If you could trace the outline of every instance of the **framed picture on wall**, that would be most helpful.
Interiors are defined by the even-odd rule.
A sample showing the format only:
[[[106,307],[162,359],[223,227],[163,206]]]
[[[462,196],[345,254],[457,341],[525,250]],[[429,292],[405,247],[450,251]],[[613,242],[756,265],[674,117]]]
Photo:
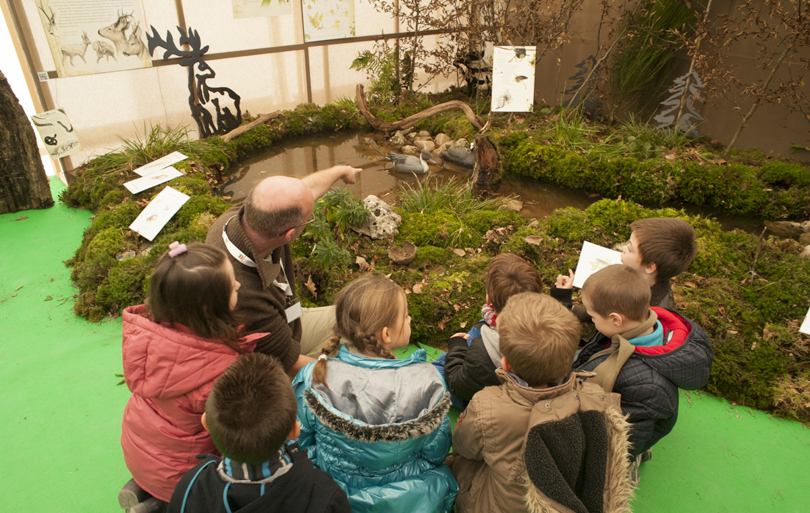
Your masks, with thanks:
[[[113,2],[106,0],[35,0],[49,46],[51,51],[58,76],[65,77],[151,67],[151,57],[148,51],[145,34],[147,27],[139,0],[117,0]]]

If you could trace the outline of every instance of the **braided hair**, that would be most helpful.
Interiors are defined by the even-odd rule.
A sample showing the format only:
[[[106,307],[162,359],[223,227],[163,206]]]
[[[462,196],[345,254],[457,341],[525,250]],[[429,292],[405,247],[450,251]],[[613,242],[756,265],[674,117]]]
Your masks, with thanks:
[[[321,354],[330,357],[336,354],[343,338],[351,343],[359,353],[380,358],[393,359],[393,354],[383,346],[379,334],[383,328],[395,329],[402,322],[401,315],[406,299],[401,287],[384,276],[365,276],[346,285],[339,293],[336,300],[336,322],[332,339],[324,347]],[[327,386],[326,382],[327,362],[325,358],[319,358],[314,367],[312,377],[313,383]]]

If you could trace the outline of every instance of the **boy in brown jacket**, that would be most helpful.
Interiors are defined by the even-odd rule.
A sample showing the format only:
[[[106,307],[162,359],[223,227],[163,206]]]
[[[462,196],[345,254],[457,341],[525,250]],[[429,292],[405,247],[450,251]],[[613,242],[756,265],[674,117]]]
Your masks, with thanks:
[[[460,488],[456,503],[458,512],[535,512],[575,511],[588,513],[626,511],[631,489],[628,478],[628,425],[621,415],[618,395],[605,393],[600,386],[583,382],[578,373],[569,373],[581,331],[574,315],[549,295],[523,292],[510,298],[498,319],[503,368],[496,371],[502,385],[484,389],[476,394],[459,420],[453,439],[454,458],[450,464]]]

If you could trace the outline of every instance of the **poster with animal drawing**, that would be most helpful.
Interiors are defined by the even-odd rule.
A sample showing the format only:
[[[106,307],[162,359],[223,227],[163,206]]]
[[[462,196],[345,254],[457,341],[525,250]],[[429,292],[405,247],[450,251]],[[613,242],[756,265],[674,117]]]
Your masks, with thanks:
[[[291,0],[232,0],[234,19],[288,15],[292,14]]]
[[[531,112],[533,107],[536,52],[536,47],[511,47],[497,46],[494,51],[493,62],[492,97],[491,112]]]
[[[146,239],[152,241],[159,232],[190,197],[176,190],[169,186],[167,186],[152,200],[129,227],[132,230],[137,232]]]
[[[616,251],[593,244],[589,242],[585,241],[582,248],[580,257],[575,272],[574,287],[581,288],[588,277],[597,271],[610,265],[617,264],[621,264],[621,253]]]
[[[140,0],[35,0],[59,77],[74,76],[141,68],[151,66],[151,60],[145,40],[145,33],[148,26],[144,18]]]
[[[305,41],[317,41],[350,37],[355,36],[355,25],[354,0],[302,0],[302,11]]]
[[[32,116],[32,120],[50,155],[55,159],[62,158],[82,149],[75,132],[63,109],[56,109]]]
[[[805,334],[810,335],[810,308],[799,330],[800,332]]]

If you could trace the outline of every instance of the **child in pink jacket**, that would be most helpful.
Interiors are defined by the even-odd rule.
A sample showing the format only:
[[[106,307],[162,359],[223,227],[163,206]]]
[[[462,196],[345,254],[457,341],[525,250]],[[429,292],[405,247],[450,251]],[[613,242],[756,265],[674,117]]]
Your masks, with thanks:
[[[118,494],[119,506],[131,513],[155,513],[163,510],[181,476],[197,464],[196,455],[208,453],[218,454],[210,436],[200,423],[206,399],[215,381],[241,354],[254,351],[255,340],[267,334],[256,334],[243,338],[238,337],[238,323],[232,314],[240,284],[235,280],[233,268],[222,250],[201,244],[183,245],[175,242],[168,253],[162,256],[150,280],[148,304],[129,307],[123,312],[123,364],[125,381],[132,393],[124,412],[121,442],[126,464],[133,477]]]

